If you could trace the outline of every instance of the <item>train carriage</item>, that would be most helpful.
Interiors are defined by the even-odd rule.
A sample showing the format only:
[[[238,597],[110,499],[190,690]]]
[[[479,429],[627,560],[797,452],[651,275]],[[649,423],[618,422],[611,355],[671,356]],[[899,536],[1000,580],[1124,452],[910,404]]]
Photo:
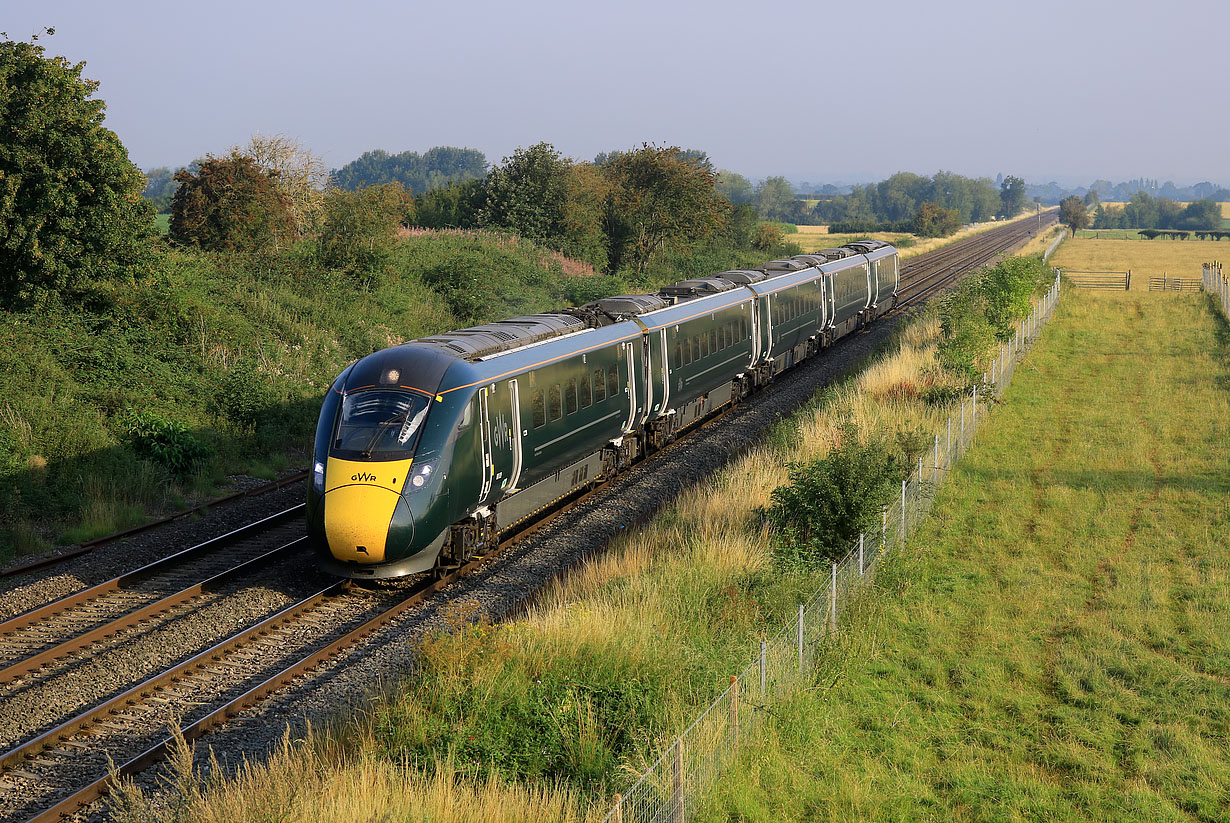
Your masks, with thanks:
[[[322,405],[308,495],[308,528],[325,569],[347,577],[384,578],[455,567],[568,496],[618,472],[646,452],[664,446],[680,432],[892,307],[899,276],[895,249],[870,241],[664,287],[659,293],[606,298],[582,307],[500,321],[414,341],[377,352],[351,365],[335,381]]]

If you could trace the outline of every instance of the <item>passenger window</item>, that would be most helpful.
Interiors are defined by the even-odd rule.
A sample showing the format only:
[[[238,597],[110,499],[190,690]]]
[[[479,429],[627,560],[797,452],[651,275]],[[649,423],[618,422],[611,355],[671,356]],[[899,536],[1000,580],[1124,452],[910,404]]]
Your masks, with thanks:
[[[691,353],[690,362],[694,362],[699,359],[700,355],[699,339],[696,335],[692,335],[689,339],[689,345]]]
[[[595,402],[600,402],[606,399],[605,382],[605,377],[603,369],[599,368],[594,370],[593,375],[593,387]]]
[[[550,417],[551,422],[562,418],[562,413],[561,392],[559,384],[555,384],[548,389],[549,394],[548,401]]]
[[[580,408],[588,408],[593,402],[591,387],[590,376],[588,372],[583,372],[580,378],[580,385],[579,389],[580,395]]]
[[[708,357],[711,353],[710,342],[710,335],[702,332],[700,336],[700,353],[702,358]]]
[[[536,428],[542,427],[546,422],[545,406],[543,393],[541,389],[534,389],[532,396],[532,409],[533,427]]]
[[[711,353],[715,353],[719,350],[718,341],[717,329],[715,328],[709,331],[710,349]]]
[[[569,380],[565,387],[565,394],[564,398],[565,404],[565,413],[570,414],[574,413],[578,410],[577,382],[575,378]]]
[[[613,365],[607,371],[607,393],[609,397],[614,397],[620,393],[618,369],[618,365]]]

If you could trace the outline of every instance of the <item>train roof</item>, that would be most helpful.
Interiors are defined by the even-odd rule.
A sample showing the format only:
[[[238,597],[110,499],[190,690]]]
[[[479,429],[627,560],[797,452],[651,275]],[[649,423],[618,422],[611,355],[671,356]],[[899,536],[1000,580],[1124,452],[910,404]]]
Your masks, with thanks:
[[[440,348],[456,356],[472,361],[482,357],[585,330],[592,325],[583,317],[563,312],[548,312],[503,320],[419,339],[414,342]]]

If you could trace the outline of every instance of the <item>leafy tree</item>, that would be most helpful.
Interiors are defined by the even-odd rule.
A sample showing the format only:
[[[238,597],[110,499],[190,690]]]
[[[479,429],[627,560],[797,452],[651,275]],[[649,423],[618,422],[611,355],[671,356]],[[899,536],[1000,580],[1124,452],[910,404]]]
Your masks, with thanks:
[[[47,57],[36,36],[31,42],[14,42],[0,32],[0,298],[7,306],[25,303],[42,290],[59,291],[89,278],[119,275],[141,261],[154,234],[152,207],[140,196],[146,180],[139,169],[131,163],[117,135],[103,126],[105,102],[92,98],[99,83],[81,77],[85,63],[70,64],[64,57]]]
[[[1060,204],[1059,220],[1062,224],[1067,225],[1074,234],[1077,230],[1088,227],[1090,221],[1088,212],[1081,197],[1073,195],[1063,199]]]
[[[746,176],[727,170],[722,170],[717,173],[716,180],[717,191],[729,200],[733,205],[741,205],[751,203],[754,198],[753,186]]]
[[[150,169],[146,172],[147,182],[142,192],[142,196],[149,200],[158,213],[169,213],[171,200],[178,185],[174,179],[174,172],[167,166]]]
[[[654,256],[669,244],[685,249],[714,235],[722,226],[725,215],[724,199],[715,190],[715,176],[710,167],[684,155],[678,147],[660,148],[644,144],[640,149],[619,154],[603,169],[612,186],[604,220],[610,247],[609,258],[612,271],[630,267],[642,275]]]
[[[470,228],[477,225],[478,214],[485,201],[485,190],[481,178],[458,183],[452,183],[429,190],[416,199],[416,221],[418,225],[429,228]]]
[[[1220,228],[1223,223],[1220,204],[1211,199],[1201,199],[1190,202],[1184,209],[1181,215],[1176,228],[1187,229],[1213,229]]]
[[[916,234],[925,237],[943,237],[953,233],[960,227],[960,216],[956,209],[944,208],[934,203],[926,202],[920,205],[914,219],[914,230]]]
[[[485,184],[485,202],[479,213],[480,225],[505,228],[525,238],[543,242],[565,235],[565,216],[571,163],[548,143],[542,142],[528,148],[518,148],[511,157],[504,158],[503,164],[491,170]]]
[[[361,187],[352,191],[334,187],[328,190],[322,208],[322,223],[319,240],[321,262],[327,266],[344,269],[351,272],[371,271],[386,265],[400,226],[413,221],[413,198],[399,182],[378,185]]]
[[[597,270],[605,270],[608,264],[609,245],[604,229],[606,206],[612,195],[612,183],[603,170],[593,164],[579,163],[570,167],[566,183],[567,195],[564,208],[563,235],[556,246],[561,252],[589,263]]]
[[[381,149],[366,152],[352,162],[333,172],[333,183],[341,188],[354,189],[363,186],[394,182],[399,182],[408,190],[421,194],[456,183],[482,179],[488,170],[484,153],[471,149],[438,145],[421,154],[411,151],[393,154]]]
[[[1027,197],[1024,179],[1010,175],[1003,179],[1000,188],[1000,207],[998,213],[1002,217],[1011,218],[1017,215],[1023,209]]]
[[[173,199],[169,234],[173,241],[210,250],[251,252],[284,245],[295,234],[295,222],[291,204],[278,185],[275,176],[264,170],[250,157],[234,151],[224,157],[207,156],[195,174],[185,169],[176,173],[175,180],[180,184]]]
[[[1097,208],[1100,204],[1100,200],[1098,188],[1090,188],[1087,192],[1083,200],[1086,206],[1090,208]]]
[[[253,135],[247,147],[232,151],[251,157],[259,168],[271,175],[287,203],[297,231],[301,237],[314,229],[325,198],[324,191],[330,177],[321,159],[293,138],[280,134],[271,136]]]
[[[789,220],[793,213],[791,208],[795,198],[793,188],[785,177],[777,176],[767,178],[756,187],[755,196],[755,202],[758,211],[763,218],[771,220]]]

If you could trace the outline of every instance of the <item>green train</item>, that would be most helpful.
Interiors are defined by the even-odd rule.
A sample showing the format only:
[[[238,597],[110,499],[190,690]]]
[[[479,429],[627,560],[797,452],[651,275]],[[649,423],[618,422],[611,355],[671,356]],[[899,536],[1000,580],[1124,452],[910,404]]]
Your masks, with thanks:
[[[899,253],[889,244],[867,241],[665,286],[657,293],[611,297],[580,307],[510,319],[411,341],[363,357],[338,376],[324,400],[315,439],[313,469],[307,496],[308,530],[324,569],[344,577],[376,579],[452,569],[480,554],[573,495],[606,480],[722,408],[769,384],[775,376],[887,312],[895,303],[899,280]]]

